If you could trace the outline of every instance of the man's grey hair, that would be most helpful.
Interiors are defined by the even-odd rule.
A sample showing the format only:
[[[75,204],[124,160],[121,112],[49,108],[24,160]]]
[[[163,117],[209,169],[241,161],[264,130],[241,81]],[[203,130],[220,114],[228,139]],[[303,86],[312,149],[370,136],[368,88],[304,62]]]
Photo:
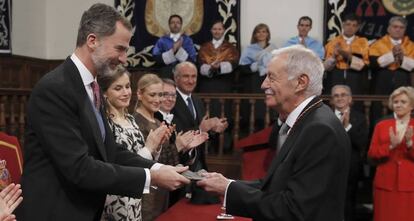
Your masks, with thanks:
[[[180,69],[185,66],[189,66],[193,67],[197,72],[197,67],[191,62],[186,61],[179,63],[175,66],[173,70],[174,78],[179,76],[180,73]]]
[[[348,85],[338,84],[334,86],[333,86],[331,90],[331,95],[333,95],[334,91],[338,88],[342,88],[346,90],[351,97],[352,95],[352,91],[351,89]]]
[[[120,21],[124,27],[131,31],[132,29],[131,23],[124,17],[113,7],[101,3],[97,3],[93,5],[87,10],[83,14],[79,26],[77,39],[76,46],[80,47],[86,43],[88,35],[93,33],[98,37],[104,37],[109,36],[115,33],[116,27],[116,22]]]
[[[277,59],[282,56],[287,56],[285,67],[286,72],[288,76],[289,81],[298,77],[302,74],[306,74],[309,79],[309,84],[305,92],[306,96],[320,95],[322,91],[323,86],[322,84],[324,71],[324,67],[319,57],[311,50],[306,48],[301,45],[295,45],[275,50],[272,52],[273,56],[272,60]]]
[[[408,23],[406,19],[404,17],[400,16],[393,16],[389,21],[388,26],[391,26],[391,24],[397,21],[403,24],[406,29]]]

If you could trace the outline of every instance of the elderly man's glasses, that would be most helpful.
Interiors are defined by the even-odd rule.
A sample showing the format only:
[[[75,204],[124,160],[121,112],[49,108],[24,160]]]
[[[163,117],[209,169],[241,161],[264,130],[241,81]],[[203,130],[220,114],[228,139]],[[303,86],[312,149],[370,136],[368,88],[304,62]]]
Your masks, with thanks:
[[[164,92],[163,94],[164,98],[168,98],[175,99],[176,97],[176,93],[174,93]]]

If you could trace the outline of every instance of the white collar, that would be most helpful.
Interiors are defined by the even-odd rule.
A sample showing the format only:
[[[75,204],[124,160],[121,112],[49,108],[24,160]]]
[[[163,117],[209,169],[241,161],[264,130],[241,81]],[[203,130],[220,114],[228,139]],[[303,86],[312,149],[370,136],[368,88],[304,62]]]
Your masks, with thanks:
[[[342,112],[337,109],[335,109],[335,115],[339,118],[341,118],[343,114],[343,112]],[[349,110],[349,108],[344,111],[344,112],[348,112]]]
[[[390,37],[391,43],[394,45],[398,45],[402,43],[402,39],[396,40]]]
[[[312,96],[311,96],[306,99],[293,110],[288,116],[285,122],[291,128],[295,123],[297,119],[305,107],[311,102],[314,97],[317,97],[314,95]]]
[[[175,33],[177,34],[171,33],[170,34],[170,38],[173,39],[174,43],[175,42],[181,37],[181,33]]]
[[[164,120],[169,124],[171,124],[174,116],[173,114],[164,112],[160,110],[159,111],[162,115],[163,116],[163,120]]]
[[[192,96],[191,95],[191,94],[188,95],[179,90],[178,86],[176,89],[185,102],[187,103],[187,98]]]
[[[347,44],[350,45],[353,41],[355,39],[355,35],[354,35],[351,37],[346,37],[344,34],[343,37]]]
[[[77,54],[73,53],[70,58],[72,60],[79,71],[80,75],[84,85],[89,85],[94,81],[96,80],[92,74],[86,67],[82,62],[76,55]]]
[[[222,38],[221,38],[218,40],[214,39],[212,40],[212,44],[213,44],[215,49],[218,49],[216,48],[220,47],[224,40],[223,36]]]

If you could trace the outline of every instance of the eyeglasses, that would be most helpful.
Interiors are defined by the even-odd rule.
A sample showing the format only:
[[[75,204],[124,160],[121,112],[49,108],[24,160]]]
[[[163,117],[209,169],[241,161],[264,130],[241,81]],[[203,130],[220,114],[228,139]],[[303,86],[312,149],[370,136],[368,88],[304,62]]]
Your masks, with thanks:
[[[337,98],[350,96],[350,94],[346,93],[342,93],[340,94],[333,94],[332,97]]]
[[[164,92],[163,95],[164,98],[170,98],[175,99],[176,97],[176,93],[174,93]]]

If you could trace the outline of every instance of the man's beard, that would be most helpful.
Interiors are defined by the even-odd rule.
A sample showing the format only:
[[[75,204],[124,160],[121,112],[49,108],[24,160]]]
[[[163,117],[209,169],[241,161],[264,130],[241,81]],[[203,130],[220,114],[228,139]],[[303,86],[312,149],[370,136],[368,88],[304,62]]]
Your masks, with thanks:
[[[97,50],[93,55],[92,53],[92,60],[96,69],[97,75],[102,75],[106,73],[110,73],[112,70],[110,67],[110,61],[107,59],[105,59],[101,58],[98,54],[97,56],[98,52]]]

